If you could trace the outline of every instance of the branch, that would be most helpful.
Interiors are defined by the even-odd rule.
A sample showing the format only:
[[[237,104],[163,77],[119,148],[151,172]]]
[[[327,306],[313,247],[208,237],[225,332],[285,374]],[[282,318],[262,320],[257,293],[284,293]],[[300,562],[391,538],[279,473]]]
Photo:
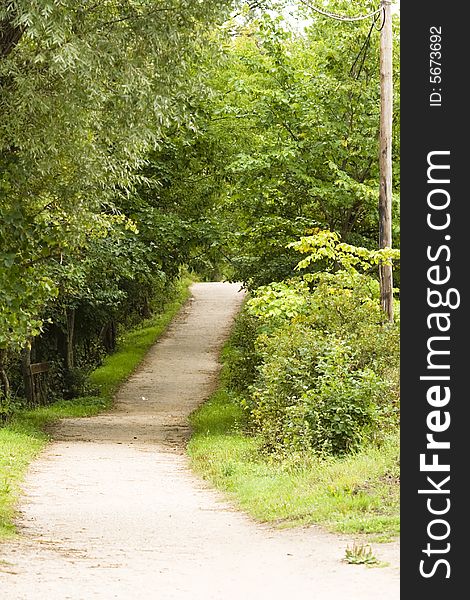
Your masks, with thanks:
[[[109,21],[98,24],[97,29],[99,29],[103,27],[107,27],[115,24],[127,21],[144,19],[151,16],[156,13],[163,12],[169,12],[174,9],[168,7],[164,8],[154,9],[149,11],[143,14],[137,15],[130,15],[122,17]]]
[[[291,136],[294,141],[298,142],[299,140],[298,136],[295,134],[287,123],[283,121],[280,121],[280,123],[287,131]]]
[[[7,57],[16,46],[20,40],[25,30],[25,26],[16,25],[10,20],[4,19],[0,21],[0,57],[4,58]]]

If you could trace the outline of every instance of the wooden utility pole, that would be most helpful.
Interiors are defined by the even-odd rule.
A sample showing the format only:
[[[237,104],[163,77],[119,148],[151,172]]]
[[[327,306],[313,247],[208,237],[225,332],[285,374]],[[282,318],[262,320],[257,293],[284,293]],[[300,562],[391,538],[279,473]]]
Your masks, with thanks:
[[[380,177],[379,202],[379,249],[392,248],[392,119],[393,111],[392,30],[391,0],[381,0],[383,11],[383,27],[381,31],[380,46],[380,76],[381,98],[380,125],[380,155],[379,159]],[[381,264],[379,268],[381,304],[388,317],[389,321],[393,321],[393,277],[392,266]]]

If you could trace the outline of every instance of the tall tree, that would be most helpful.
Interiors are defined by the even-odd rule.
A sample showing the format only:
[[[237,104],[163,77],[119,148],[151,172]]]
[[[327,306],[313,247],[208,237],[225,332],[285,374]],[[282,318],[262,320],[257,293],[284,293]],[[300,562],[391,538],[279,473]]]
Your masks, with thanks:
[[[216,91],[207,106],[204,128],[205,141],[213,167],[214,178],[223,174],[224,186],[220,189],[219,218],[229,233],[226,242],[232,247],[234,276],[254,285],[284,278],[290,275],[297,259],[294,252],[285,249],[286,244],[314,226],[339,232],[344,240],[376,248],[378,225],[378,144],[380,103],[379,88],[379,33],[372,28],[372,20],[345,24],[323,18],[314,20],[304,33],[292,33],[282,19],[264,14],[257,21],[241,26],[232,23],[224,40],[225,62],[213,71],[213,85]],[[399,127],[394,130],[394,161],[397,168]],[[395,214],[394,231],[398,235],[398,214]],[[393,190],[398,191],[398,167]],[[400,83],[397,72],[396,91]]]
[[[40,331],[44,306],[59,293],[61,282],[57,267],[66,265],[94,240],[101,238],[112,223],[120,198],[129,194],[142,179],[141,170],[150,151],[158,147],[167,129],[175,123],[192,124],[190,100],[200,85],[190,65],[196,60],[206,42],[209,25],[226,14],[231,2],[222,0],[202,2],[195,0],[104,0],[100,2],[71,0],[1,0],[0,9],[0,349],[20,347]]]

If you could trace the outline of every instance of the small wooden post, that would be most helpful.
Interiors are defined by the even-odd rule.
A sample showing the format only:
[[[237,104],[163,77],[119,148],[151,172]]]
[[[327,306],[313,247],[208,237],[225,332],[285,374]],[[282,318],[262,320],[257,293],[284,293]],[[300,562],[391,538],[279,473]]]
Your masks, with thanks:
[[[47,404],[47,387],[46,382],[45,375],[49,370],[50,367],[48,362],[38,363],[30,364],[30,371],[33,389],[34,389],[35,403],[37,405],[42,405]]]
[[[392,248],[392,133],[393,99],[392,19],[391,8],[391,0],[382,0],[383,16],[384,21],[380,41],[380,77],[381,99],[380,124],[380,154],[379,158],[380,178],[379,201],[379,249]],[[389,320],[393,322],[393,274],[391,265],[379,265],[381,304]]]
[[[74,367],[74,341],[75,319],[75,308],[66,309],[65,313],[66,317],[65,350],[65,368],[69,373]]]

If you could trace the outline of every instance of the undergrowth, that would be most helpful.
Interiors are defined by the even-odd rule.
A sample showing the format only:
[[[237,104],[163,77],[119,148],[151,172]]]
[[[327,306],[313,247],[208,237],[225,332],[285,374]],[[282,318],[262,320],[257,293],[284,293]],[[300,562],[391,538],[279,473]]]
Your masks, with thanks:
[[[6,425],[0,428],[0,539],[15,536],[14,516],[16,504],[19,498],[21,482],[30,463],[45,447],[49,439],[45,430],[47,426],[60,419],[71,417],[90,417],[111,407],[114,394],[121,383],[131,374],[141,361],[152,344],[159,338],[190,295],[189,286],[192,280],[184,278],[180,282],[172,300],[168,302],[163,312],[143,322],[138,326],[123,334],[114,353],[106,357],[102,365],[89,375],[89,386],[96,389],[96,394],[68,400],[63,400],[31,410],[18,410]]]
[[[390,433],[379,445],[369,444],[347,455],[320,457],[308,452],[268,454],[263,450],[263,439],[246,431],[246,416],[235,393],[228,390],[223,385],[191,417],[193,434],[187,449],[194,470],[216,487],[228,493],[237,505],[258,521],[272,523],[280,527],[320,524],[332,531],[359,534],[372,534],[376,541],[387,541],[399,533],[399,432]]]

